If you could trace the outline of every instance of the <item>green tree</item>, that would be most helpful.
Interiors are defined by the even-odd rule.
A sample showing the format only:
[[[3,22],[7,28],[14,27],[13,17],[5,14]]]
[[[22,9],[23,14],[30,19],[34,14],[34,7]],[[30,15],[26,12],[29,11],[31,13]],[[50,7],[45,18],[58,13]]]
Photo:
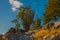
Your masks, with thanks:
[[[37,17],[34,21],[32,25],[32,29],[34,30],[40,27],[41,27],[41,19]]]
[[[45,24],[51,21],[55,21],[58,20],[59,16],[60,18],[60,0],[48,0],[48,5],[47,3],[46,9],[44,15],[44,22]]]
[[[19,16],[17,14],[16,19],[15,19],[11,22],[15,24],[15,28],[17,32],[18,31],[20,27],[20,23],[21,24]]]
[[[21,7],[19,11],[18,12],[18,16],[21,18],[23,27],[25,28],[25,31],[28,31],[30,28],[31,23],[32,24],[34,17],[34,13],[35,15],[34,10],[31,9],[30,6],[26,6],[28,7]]]

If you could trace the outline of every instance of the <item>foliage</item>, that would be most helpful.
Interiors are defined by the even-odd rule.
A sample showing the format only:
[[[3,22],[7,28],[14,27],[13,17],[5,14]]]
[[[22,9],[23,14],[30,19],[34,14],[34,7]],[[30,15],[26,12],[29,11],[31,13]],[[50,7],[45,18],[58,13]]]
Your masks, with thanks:
[[[21,7],[18,13],[19,18],[21,18],[23,27],[25,28],[25,31],[28,31],[30,28],[31,23],[32,24],[34,18],[34,14],[35,14],[33,10],[30,9],[30,6],[26,6],[28,7]]]
[[[51,21],[55,21],[58,20],[59,16],[60,18],[60,0],[48,0],[48,4],[47,4],[45,13],[44,14],[44,20],[45,24]]]
[[[32,29],[34,30],[40,27],[41,25],[41,19],[37,17],[34,21],[32,25]]]
[[[16,24],[15,25],[16,32],[18,29],[19,31],[20,25],[20,21],[19,23],[20,19],[18,15],[17,14],[16,19],[12,20],[12,23]]]

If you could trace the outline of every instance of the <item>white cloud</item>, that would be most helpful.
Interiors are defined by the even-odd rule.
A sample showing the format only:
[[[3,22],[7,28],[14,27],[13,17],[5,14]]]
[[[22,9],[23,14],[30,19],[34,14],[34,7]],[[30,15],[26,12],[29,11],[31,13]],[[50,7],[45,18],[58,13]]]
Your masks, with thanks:
[[[16,8],[10,8],[14,11],[16,11]]]
[[[12,6],[11,10],[12,9],[14,11],[18,10],[16,9],[19,8],[24,4],[16,0],[9,0],[9,2]]]

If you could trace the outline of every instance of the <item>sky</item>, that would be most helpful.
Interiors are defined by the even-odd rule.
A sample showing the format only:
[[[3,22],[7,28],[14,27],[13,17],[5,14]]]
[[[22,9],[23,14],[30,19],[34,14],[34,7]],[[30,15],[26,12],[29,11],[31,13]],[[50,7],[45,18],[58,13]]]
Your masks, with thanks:
[[[4,33],[8,31],[9,28],[10,30],[10,27],[14,27],[14,25],[11,21],[14,19],[15,19],[17,11],[20,6],[26,6],[30,5],[32,9],[35,9],[35,15],[38,15],[38,17],[42,17],[47,3],[49,1],[47,0],[0,0],[0,33],[4,34]]]

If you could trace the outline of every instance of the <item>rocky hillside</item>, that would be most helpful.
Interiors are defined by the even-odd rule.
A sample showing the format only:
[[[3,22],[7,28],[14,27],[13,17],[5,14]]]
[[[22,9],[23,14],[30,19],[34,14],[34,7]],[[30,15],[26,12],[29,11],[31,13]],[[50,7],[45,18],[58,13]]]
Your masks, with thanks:
[[[4,40],[7,39],[7,40],[60,40],[60,22],[55,22],[55,23],[48,23],[45,25],[42,28],[36,30],[30,30],[31,31],[25,32],[25,33],[21,33],[21,32],[15,33],[15,31],[10,32],[11,30],[5,36],[3,36]],[[11,29],[14,30],[14,29]],[[9,33],[10,32],[10,33]]]
[[[37,30],[38,31],[34,34],[33,35],[35,39],[36,40],[60,40],[60,22],[57,22],[53,23],[48,23],[45,25],[43,25],[45,26],[41,28],[43,29]]]

